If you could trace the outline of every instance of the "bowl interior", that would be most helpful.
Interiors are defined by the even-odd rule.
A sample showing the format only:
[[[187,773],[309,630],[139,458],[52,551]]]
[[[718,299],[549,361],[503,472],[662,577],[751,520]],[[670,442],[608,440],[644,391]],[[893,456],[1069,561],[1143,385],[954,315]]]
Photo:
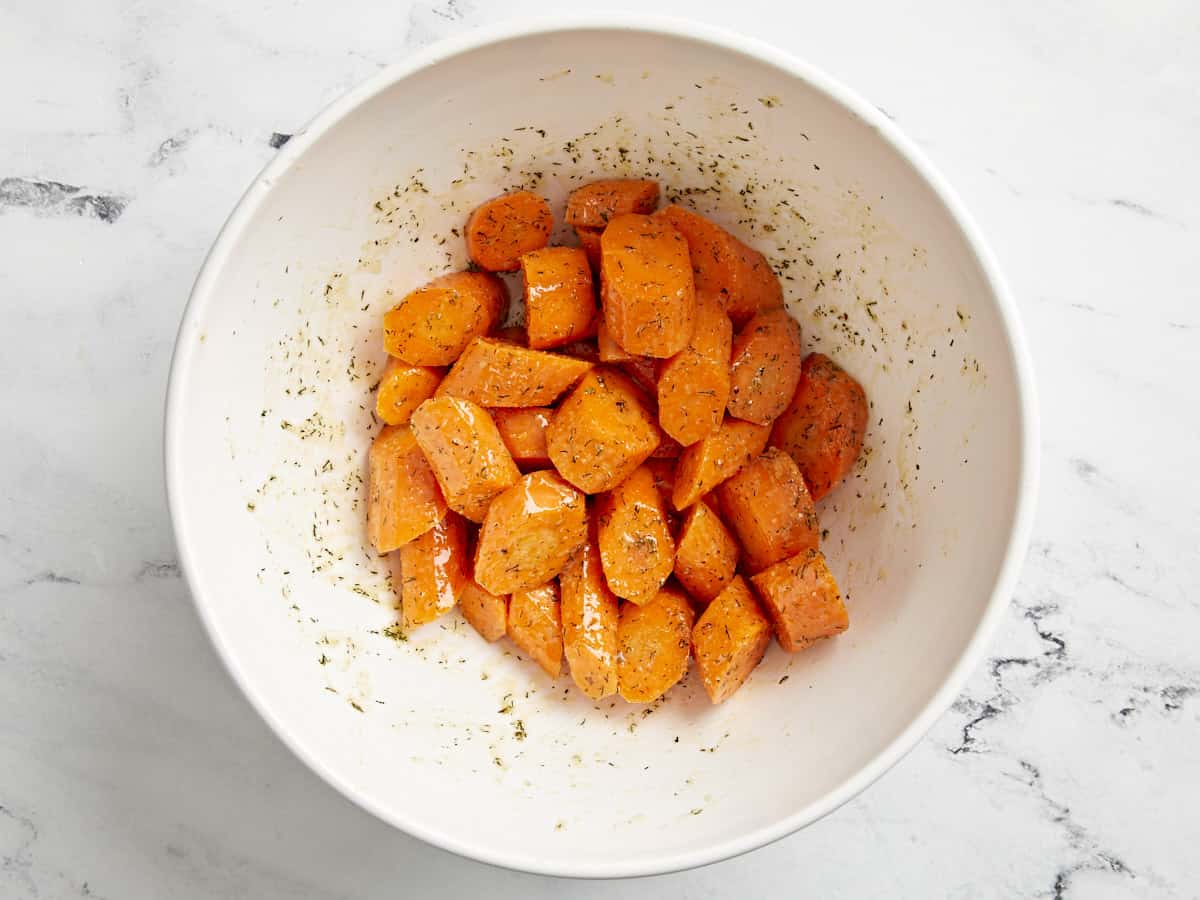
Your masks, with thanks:
[[[942,688],[986,615],[1016,520],[1023,478],[1021,399],[1009,336],[977,254],[936,192],[874,125],[801,78],[769,62],[708,41],[620,28],[580,28],[477,45],[385,84],[331,125],[328,115],[292,143],[249,194],[206,265],[180,336],[169,411],[168,476],[181,556],[205,620],[238,681],[283,737],[326,778],[370,809],[418,836],[488,861],[534,870],[589,875],[661,871],[746,849],[829,810],[904,749],[900,738]],[[500,191],[526,185],[560,203],[574,184],[606,174],[660,178],[668,197],[710,214],[764,251],[779,271],[808,346],[831,354],[863,382],[873,405],[866,455],[857,473],[822,504],[826,554],[847,596],[852,628],[840,638],[791,657],[774,647],[742,691],[722,707],[710,707],[694,675],[653,707],[587,701],[564,676],[552,683],[508,644],[487,645],[455,614],[406,636],[398,633],[389,564],[366,549],[363,524],[364,460],[373,426],[371,393],[382,364],[380,316],[410,288],[466,261],[459,230],[470,208]]]

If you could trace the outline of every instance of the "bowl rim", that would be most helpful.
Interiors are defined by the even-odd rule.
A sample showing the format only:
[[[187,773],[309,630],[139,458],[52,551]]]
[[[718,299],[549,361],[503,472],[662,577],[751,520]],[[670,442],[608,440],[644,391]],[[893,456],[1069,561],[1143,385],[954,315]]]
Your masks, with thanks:
[[[1039,423],[1032,361],[1015,303],[993,253],[961,200],[921,150],[878,108],[822,70],[769,43],[716,26],[673,17],[645,14],[591,12],[519,17],[479,27],[421,48],[385,68],[331,102],[285,144],[251,183],[223,225],[202,264],[187,301],[175,341],[167,386],[164,420],[164,466],[167,502],[181,570],[203,626],[230,676],[279,739],[318,776],[352,802],[392,826],[427,843],[477,861],[535,874],[587,878],[635,877],[676,872],[724,860],[764,846],[817,821],[858,795],[904,757],[950,706],[981,661],[1015,587],[1030,541],[1039,479]],[[381,805],[334,772],[287,727],[258,692],[227,645],[197,586],[197,563],[191,554],[181,498],[185,475],[180,463],[179,432],[185,413],[181,397],[190,354],[182,351],[233,248],[280,176],[320,138],[360,105],[411,74],[488,45],[539,34],[588,30],[641,32],[705,44],[773,66],[783,75],[799,79],[873,127],[930,188],[952,218],[972,252],[994,298],[1015,376],[1020,415],[1021,438],[1016,508],[1001,567],[981,619],[944,681],[913,720],[862,768],[816,800],[763,827],[694,848],[637,861],[565,862],[500,851],[425,825]]]

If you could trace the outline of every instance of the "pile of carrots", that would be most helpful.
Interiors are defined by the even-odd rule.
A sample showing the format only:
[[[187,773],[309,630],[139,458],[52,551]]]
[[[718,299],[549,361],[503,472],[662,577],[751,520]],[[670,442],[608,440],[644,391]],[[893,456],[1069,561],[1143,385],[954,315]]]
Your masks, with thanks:
[[[489,642],[506,635],[553,678],[559,676],[565,656],[574,682],[591,699],[617,694],[631,702],[655,701],[682,678],[693,656],[709,697],[717,704],[736,691],[762,659],[773,631],[783,649],[794,652],[847,629],[848,613],[819,547],[821,532],[814,504],[847,476],[861,450],[867,418],[867,400],[859,383],[823,354],[802,355],[800,325],[784,310],[782,287],[763,256],[719,226],[682,206],[659,207],[659,185],[649,180],[605,180],[582,186],[570,194],[565,214],[581,246],[548,246],[553,220],[547,201],[525,190],[496,197],[471,213],[465,233],[472,270],[443,275],[409,294],[383,317],[388,364],[377,391],[377,415],[386,424],[370,450],[367,522],[377,552],[397,551],[402,615],[406,629],[432,621],[457,605],[468,622]],[[500,328],[509,304],[504,283],[493,273],[519,270],[524,278],[525,328]]]

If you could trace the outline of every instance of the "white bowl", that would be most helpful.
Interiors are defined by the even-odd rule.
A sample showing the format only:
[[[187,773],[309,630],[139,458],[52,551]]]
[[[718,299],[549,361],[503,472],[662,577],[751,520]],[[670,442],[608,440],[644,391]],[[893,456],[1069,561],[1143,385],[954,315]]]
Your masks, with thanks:
[[[691,24],[623,16],[550,21],[481,30],[416,54],[335,102],[283,148],[234,210],[199,275],[179,333],[169,388],[165,453],[171,511],[183,569],[215,646],[250,701],[294,752],[346,796],[406,832],[469,857],[528,871],[577,876],[649,874],[695,866],[752,849],[814,821],[863,789],[910,749],[961,688],[1010,594],[1027,541],[1036,481],[1036,422],[1030,366],[1012,300],[975,226],[939,175],[882,114],[825,75],[766,45]],[[463,243],[452,234],[475,204],[500,191],[531,181],[558,206],[575,182],[608,175],[651,175],[764,250],[781,269],[789,303],[811,345],[833,355],[864,383],[874,408],[864,466],[822,504],[826,552],[848,598],[849,632],[793,657],[775,647],[739,694],[711,708],[694,676],[652,708],[586,700],[563,677],[552,683],[507,644],[487,645],[454,613],[398,642],[385,633],[396,617],[385,564],[365,548],[361,480],[372,425],[370,390],[382,359],[380,316],[399,296],[431,275],[465,264]]]

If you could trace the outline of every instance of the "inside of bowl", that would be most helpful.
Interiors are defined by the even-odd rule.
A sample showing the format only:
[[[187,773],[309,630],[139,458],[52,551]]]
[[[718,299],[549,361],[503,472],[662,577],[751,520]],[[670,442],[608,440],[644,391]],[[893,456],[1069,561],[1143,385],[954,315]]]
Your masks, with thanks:
[[[491,861],[542,870],[606,875],[671,867],[740,848],[843,797],[856,775],[890,746],[930,701],[966,648],[989,602],[1014,521],[1021,449],[1020,408],[1009,345],[986,278],[970,245],[934,191],[875,128],[800,78],[739,52],[687,39],[612,28],[518,37],[456,55],[384,87],[307,145],[297,139],[291,164],[251,192],[253,202],[211,259],[178,350],[169,464],[178,537],[188,572],[215,638],[242,685],[285,738],[324,776],[376,812],[421,837]],[[381,368],[381,313],[429,276],[466,264],[460,229],[470,208],[500,191],[527,186],[549,197],[557,211],[571,187],[602,175],[659,178],[667,198],[711,215],[769,255],[809,347],[830,354],[864,383],[872,406],[866,453],[855,475],[821,504],[825,551],[846,595],[852,625],[845,635],[790,657],[774,645],[744,688],[723,706],[710,707],[694,675],[652,707],[586,700],[564,676],[552,682],[506,642],[487,645],[455,613],[405,636],[397,628],[389,565],[366,548],[363,523],[365,452],[374,431],[372,390]]]

